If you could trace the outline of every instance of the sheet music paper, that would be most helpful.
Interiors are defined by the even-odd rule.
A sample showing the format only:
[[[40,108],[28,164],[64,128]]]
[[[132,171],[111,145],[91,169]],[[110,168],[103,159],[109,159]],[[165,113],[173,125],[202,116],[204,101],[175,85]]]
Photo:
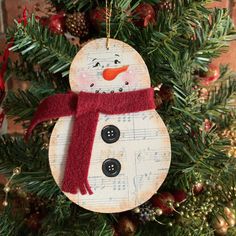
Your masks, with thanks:
[[[64,193],[69,199],[82,207],[92,211],[107,213],[126,211],[134,208],[147,201],[156,192],[163,182],[168,172],[171,158],[171,150],[169,136],[165,124],[155,110],[148,110],[148,111],[118,115],[111,115],[99,114],[99,120],[94,141],[89,171],[88,180],[94,193],[93,195],[85,195]],[[118,91],[122,85],[123,91],[129,91],[146,88],[150,88],[150,80],[147,68],[140,55],[128,45],[120,41],[111,39],[108,52],[105,47],[105,39],[99,39],[89,43],[83,48],[79,52],[72,63],[70,73],[70,82],[72,90],[76,92],[83,91],[94,92],[99,89],[102,92]],[[57,184],[60,186],[63,178],[68,148],[70,140],[73,117],[63,117],[58,120],[55,126],[51,136],[49,148],[49,160],[52,174]],[[101,74],[103,69],[107,66],[111,67],[111,61],[113,61],[114,54],[119,54],[119,60],[125,65],[129,65],[129,71],[121,74],[113,81],[103,81]],[[102,170],[102,163],[109,158],[116,158],[121,164],[121,172],[115,177],[109,177],[105,176]],[[107,125],[113,125],[119,128],[120,132],[120,137],[117,142],[110,144],[105,143],[101,137],[101,130]],[[96,60],[99,60],[102,69],[92,69]],[[124,85],[125,81],[129,81],[129,85]],[[95,83],[93,87],[89,87],[91,83]],[[81,83],[81,77],[85,79]]]

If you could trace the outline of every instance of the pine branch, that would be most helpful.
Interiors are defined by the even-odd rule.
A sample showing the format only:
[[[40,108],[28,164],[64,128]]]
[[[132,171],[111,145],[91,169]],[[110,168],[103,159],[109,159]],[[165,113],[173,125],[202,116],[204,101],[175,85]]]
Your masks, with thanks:
[[[77,10],[75,11],[87,10],[91,8],[94,4],[94,2],[98,4],[98,1],[86,0],[81,1],[79,0],[68,1],[66,0],[49,0],[47,1],[51,2],[54,6],[59,7],[60,5],[60,9],[66,9],[64,10],[70,11]]]
[[[228,145],[228,141],[220,139],[216,136],[212,134],[207,134],[203,132],[199,137],[196,132],[192,138],[191,136],[188,140],[180,137],[179,138],[175,137],[174,142],[172,146],[173,150],[173,156],[172,165],[170,171],[170,181],[177,180],[177,182],[171,184],[177,185],[181,183],[182,187],[187,186],[187,182],[193,182],[194,177],[194,173],[197,172],[201,175],[203,179],[208,179],[210,175],[214,177],[215,182],[220,181],[218,174],[221,172],[228,175],[228,176],[234,173],[236,163],[234,159],[230,158],[222,151],[224,147]]]
[[[232,97],[236,95],[236,81],[234,77],[233,78],[229,77],[227,80],[222,82],[219,88],[215,88],[212,92],[210,98],[205,105],[204,103],[201,110],[204,115],[213,118],[217,121],[219,116],[221,119],[221,114],[229,113],[230,112],[229,108],[226,107],[227,103]]]
[[[42,68],[36,68],[33,64],[26,61],[23,61],[21,57],[19,60],[15,62],[10,64],[11,78],[15,79],[19,81],[27,81],[31,82],[30,86],[31,84],[30,91],[34,94],[38,94],[47,96],[56,93],[64,93],[68,91],[69,89],[69,83],[67,79],[61,77],[60,73],[54,74],[50,73],[49,71],[45,70]]]
[[[110,222],[105,214],[99,214],[86,211],[85,211],[81,209],[77,206],[73,204],[71,206],[70,216],[69,218],[64,220],[63,223],[59,224],[55,224],[55,222],[53,218],[49,218],[49,216],[46,220],[45,223],[47,222],[47,226],[46,223],[45,226],[44,230],[42,230],[43,235],[48,236],[56,236],[63,235],[67,236],[71,235],[86,236],[95,235],[108,236],[112,236],[113,234],[113,230],[111,227]]]
[[[17,60],[19,61],[9,63],[10,78],[7,80],[14,78],[17,80],[22,81],[31,81],[37,78],[38,74],[34,68],[35,67],[31,64],[21,60]]]
[[[158,0],[140,1],[120,0],[114,2],[111,28],[112,36],[126,42],[134,47],[143,57],[149,69],[153,86],[161,82],[172,87],[174,99],[163,105],[159,112],[167,125],[170,134],[172,145],[172,165],[168,176],[161,190],[183,189],[191,193],[193,184],[200,180],[204,182],[206,190],[199,196],[188,195],[186,202],[181,204],[179,210],[191,208],[194,215],[194,221],[189,212],[184,215],[175,213],[171,216],[162,216],[157,219],[166,224],[172,220],[172,228],[154,222],[143,225],[137,235],[168,235],[175,236],[192,234],[214,236],[213,228],[204,224],[217,214],[223,214],[225,203],[236,199],[230,191],[234,188],[236,162],[234,158],[229,158],[223,151],[228,144],[227,140],[219,139],[217,127],[222,128],[232,123],[233,117],[228,115],[229,109],[227,103],[235,93],[235,82],[226,71],[221,73],[222,85],[219,90],[213,91],[211,97],[205,104],[200,103],[198,91],[192,89],[196,84],[193,78],[194,71],[199,68],[206,70],[208,63],[228,46],[228,42],[235,37],[232,21],[225,10],[220,9],[210,10],[204,6],[206,1],[180,0],[172,0],[172,10],[159,10],[157,15],[156,24],[143,28],[136,27],[132,20],[134,16],[130,13],[142,2],[158,3]],[[48,164],[47,151],[43,147],[43,140],[35,135],[27,145],[21,137],[13,138],[7,136],[0,138],[0,172],[8,176],[16,166],[22,166],[22,173],[14,179],[13,186],[21,185],[25,190],[46,198],[54,199],[47,207],[48,213],[43,220],[42,227],[37,235],[53,236],[60,235],[95,235],[102,236],[113,235],[111,215],[93,213],[84,210],[69,201],[62,193],[51,176]],[[69,86],[67,79],[61,79],[60,72],[66,77],[70,65],[77,51],[67,40],[64,36],[57,36],[41,26],[32,16],[25,27],[17,22],[13,32],[9,34],[9,38],[14,37],[16,43],[11,49],[22,54],[23,59],[28,62],[24,65],[16,65],[13,69],[21,81],[27,72],[26,79],[32,82],[32,86],[29,90],[16,93],[10,92],[5,102],[5,108],[9,116],[16,117],[16,121],[28,121],[32,116],[39,103],[44,97],[59,92],[65,92]],[[86,11],[98,5],[104,6],[104,2],[86,0],[80,1],[50,0],[55,4],[69,12],[77,10]],[[21,229],[14,229],[20,221],[2,217],[1,233],[9,231],[14,234],[33,235],[29,233],[22,233]],[[217,123],[209,132],[204,131],[203,122],[206,117]],[[202,213],[198,215],[199,209],[209,209],[210,204],[214,205],[206,215],[207,220],[202,219]],[[43,127],[39,126],[36,134],[42,133]],[[47,137],[51,130],[51,125],[45,132]],[[217,183],[222,186],[222,191],[216,188]],[[101,30],[99,36],[105,36],[105,32]],[[40,68],[36,71],[34,65],[38,64]],[[194,200],[199,203],[194,205]]]
[[[9,117],[13,117],[15,120],[15,122],[26,121],[31,119],[35,111],[35,110],[39,104],[40,100],[42,99],[42,95],[35,95],[29,91],[28,90],[26,91],[18,90],[18,94],[11,91],[9,91],[6,98],[4,102],[4,109]]]
[[[8,116],[14,118],[16,122],[25,121],[32,119],[33,114],[39,103],[43,98],[47,97],[56,93],[64,93],[68,91],[69,87],[68,81],[60,77],[53,75],[46,71],[38,70],[40,71],[30,71],[28,75],[31,75],[25,79],[31,80],[31,86],[29,90],[24,91],[18,90],[17,92],[9,91],[6,98],[4,102],[4,108]],[[19,75],[23,74],[27,67],[20,65],[16,65],[13,70],[13,73],[19,72]],[[17,78],[20,79],[21,77]]]
[[[176,77],[180,78],[184,72],[201,68],[206,70],[208,64],[212,58],[218,56],[228,45],[228,41],[235,39],[235,33],[232,21],[227,14],[227,11],[222,9],[217,9],[211,12],[203,6],[199,7],[194,7],[195,2],[184,7],[185,8],[177,13],[176,8],[181,8],[182,6],[180,1],[171,12],[165,11],[161,11],[157,19],[157,24],[154,26],[150,26],[142,30],[134,29],[132,33],[135,37],[135,41],[138,46],[136,49],[140,52],[149,68],[150,73],[153,80],[158,80],[161,82],[174,81]],[[129,42],[134,39],[130,38]],[[178,16],[173,15],[178,13]]]
[[[41,72],[39,77],[34,79],[31,84],[30,90],[18,90],[17,92],[9,91],[4,101],[4,109],[8,117],[14,118],[15,122],[27,121],[31,119],[41,100],[47,97],[56,93],[64,93],[68,91],[68,81],[64,81],[63,79],[48,80],[47,73]]]
[[[208,17],[199,23],[202,23],[195,28],[196,40],[192,41],[190,45],[189,50],[191,53],[195,63],[199,65],[202,69],[206,69],[206,65],[210,61],[212,57],[218,57],[221,53],[227,49],[229,45],[229,41],[235,40],[235,32],[232,20],[230,18],[226,9],[214,9]]]
[[[14,185],[19,185],[23,187],[26,191],[30,192],[35,193],[39,196],[49,198],[59,195],[61,192],[52,177],[48,164],[47,151],[43,148],[43,144],[41,138],[32,139],[27,143],[20,137],[2,136],[0,139],[0,173],[6,176],[10,176],[12,174],[12,170],[17,166],[21,166],[23,172],[14,179]]]
[[[219,127],[219,130],[222,131],[227,128],[231,127],[232,126],[236,126],[236,112],[235,110],[231,110],[231,112],[229,113],[227,113],[223,115],[221,115],[221,118],[218,123]]]
[[[10,207],[7,207],[5,210],[0,213],[0,235],[5,236],[19,235],[18,234],[18,233],[22,225],[23,224],[19,224],[19,223],[16,219],[16,218],[12,216],[11,209]]]
[[[61,35],[59,36],[52,33],[46,28],[42,27],[38,21],[33,16],[30,18],[28,18],[28,22],[27,27],[20,23],[16,23],[16,27],[14,30],[14,35],[10,35],[13,34],[9,32],[8,38],[14,37],[14,45],[11,50],[21,53],[24,59],[32,63],[41,65],[44,69],[48,69],[52,73],[56,73],[60,72],[64,76],[68,75],[68,70],[72,60],[74,57],[78,49],[75,46],[71,45],[65,37]]]

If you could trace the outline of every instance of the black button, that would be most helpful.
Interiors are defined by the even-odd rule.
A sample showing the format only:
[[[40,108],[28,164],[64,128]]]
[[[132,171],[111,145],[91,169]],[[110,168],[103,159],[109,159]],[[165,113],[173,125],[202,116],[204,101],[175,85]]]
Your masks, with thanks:
[[[119,138],[120,136],[120,132],[118,128],[116,126],[112,125],[108,125],[104,127],[101,132],[102,139],[107,143],[112,143],[116,142]]]
[[[117,176],[120,172],[121,168],[121,164],[120,163],[117,159],[109,158],[110,159],[106,159],[103,163],[102,166],[102,170],[104,174],[108,177],[113,177]]]

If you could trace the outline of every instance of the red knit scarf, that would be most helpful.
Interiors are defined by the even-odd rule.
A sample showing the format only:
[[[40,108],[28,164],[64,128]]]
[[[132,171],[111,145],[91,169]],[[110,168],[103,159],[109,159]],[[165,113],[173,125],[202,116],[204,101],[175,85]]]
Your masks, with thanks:
[[[79,188],[80,193],[83,195],[87,193],[93,194],[90,186],[88,182],[88,174],[92,149],[97,125],[99,113],[107,114],[111,115],[129,113],[155,109],[154,96],[154,91],[152,87],[148,89],[145,89],[136,91],[116,93],[104,94],[99,94],[84,92],[77,93],[59,94],[51,96],[42,101],[37,110],[26,133],[26,139],[28,138],[36,125],[46,120],[67,116],[75,116],[69,148],[66,163],[62,185],[62,191],[76,194]]]

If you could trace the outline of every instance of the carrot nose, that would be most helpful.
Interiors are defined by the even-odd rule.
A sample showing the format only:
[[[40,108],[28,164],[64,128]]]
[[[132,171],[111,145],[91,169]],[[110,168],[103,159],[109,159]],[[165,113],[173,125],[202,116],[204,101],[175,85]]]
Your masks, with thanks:
[[[103,71],[103,78],[106,80],[110,81],[115,79],[117,75],[121,73],[126,71],[128,68],[128,66],[121,66],[123,67],[115,68],[108,68]]]

